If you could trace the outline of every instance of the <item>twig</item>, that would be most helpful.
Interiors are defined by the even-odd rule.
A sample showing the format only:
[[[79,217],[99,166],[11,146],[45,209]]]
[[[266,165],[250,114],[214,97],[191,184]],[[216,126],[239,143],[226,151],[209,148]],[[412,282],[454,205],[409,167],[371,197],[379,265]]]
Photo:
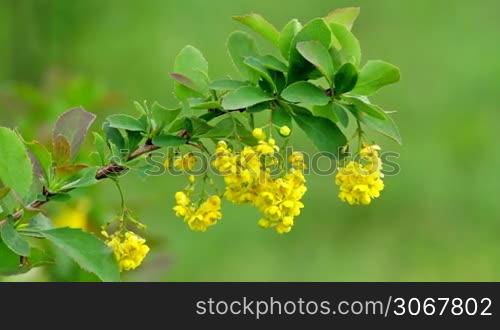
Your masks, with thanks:
[[[125,166],[116,164],[110,164],[99,169],[96,174],[96,180],[102,180],[108,178],[112,174],[119,174],[127,169]],[[161,149],[161,147],[147,144],[143,146],[135,151],[128,157],[127,161],[131,161],[141,156],[157,150]],[[44,205],[50,201],[50,199],[54,194],[44,190],[44,194],[46,198],[45,200],[36,200],[30,203],[25,209],[32,210],[37,210]],[[16,220],[20,219],[23,216],[24,210],[22,209],[13,214],[13,218]],[[6,220],[0,221],[1,226]],[[68,190],[67,192],[72,190]]]

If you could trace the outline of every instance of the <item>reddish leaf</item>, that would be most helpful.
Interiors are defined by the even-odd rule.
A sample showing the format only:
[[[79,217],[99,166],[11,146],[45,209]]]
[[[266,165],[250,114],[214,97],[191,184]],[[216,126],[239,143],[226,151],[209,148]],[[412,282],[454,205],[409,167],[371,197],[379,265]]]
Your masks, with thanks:
[[[65,177],[72,176],[78,173],[82,170],[88,167],[88,165],[84,164],[74,164],[72,165],[67,165],[56,167],[55,170],[56,174],[60,177]]]
[[[56,164],[61,165],[65,164],[69,161],[71,153],[71,147],[68,141],[63,135],[59,134],[59,135],[55,136],[53,140],[53,154],[54,160]]]
[[[184,86],[189,88],[193,90],[196,90],[196,87],[193,81],[189,78],[181,74],[177,73],[170,73],[170,76],[179,83]]]
[[[53,136],[54,140],[59,135],[64,136],[69,143],[70,147],[70,158],[73,159],[79,151],[80,147],[84,140],[89,128],[96,118],[95,115],[86,111],[82,108],[75,108],[68,111],[61,115],[57,121],[54,129]]]

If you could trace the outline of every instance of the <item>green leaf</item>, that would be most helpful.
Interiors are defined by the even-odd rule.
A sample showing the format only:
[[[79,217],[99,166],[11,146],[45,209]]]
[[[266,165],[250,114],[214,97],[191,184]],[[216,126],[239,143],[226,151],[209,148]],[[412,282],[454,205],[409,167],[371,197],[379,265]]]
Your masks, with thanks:
[[[259,104],[258,104],[248,108],[247,111],[249,113],[256,113],[271,109],[271,103],[273,102],[264,102]]]
[[[312,110],[313,114],[318,117],[322,117],[328,119],[337,124],[340,123],[343,127],[348,128],[349,118],[348,114],[349,110],[345,108],[345,106],[338,102],[334,102],[324,106],[314,106]]]
[[[174,73],[170,73],[170,77],[176,81],[176,83],[188,88],[195,95],[202,95],[197,92],[196,91],[196,87],[195,83],[191,79],[187,77],[182,74],[173,72]]]
[[[283,57],[287,60],[289,59],[292,42],[295,37],[299,32],[302,28],[302,24],[296,19],[294,19],[287,23],[287,24],[283,29],[280,34],[279,45],[280,51]]]
[[[189,45],[184,48],[181,51],[175,59],[174,72],[180,76],[187,78],[190,82],[191,86],[189,87],[177,80],[174,84],[174,91],[176,96],[180,101],[184,101],[191,97],[207,96],[208,92],[208,63],[201,52],[194,47]]]
[[[93,133],[94,137],[94,144],[95,146],[100,159],[101,165],[105,166],[107,159],[107,153],[106,144],[103,138],[99,133],[95,132]]]
[[[355,66],[351,63],[345,63],[338,71],[335,75],[334,83],[335,85],[335,94],[340,95],[349,92],[353,90],[358,80],[358,72]]]
[[[155,102],[152,107],[152,117],[155,127],[155,132],[160,132],[166,127],[172,124],[179,115],[182,110],[181,108],[173,109],[168,109],[160,105],[159,103]]]
[[[202,120],[206,123],[210,122],[210,121],[219,117],[227,113],[225,112],[220,110],[216,110],[214,111],[210,111],[198,117],[198,118]]]
[[[186,139],[182,137],[174,135],[165,134],[161,134],[153,138],[153,144],[162,147],[177,147],[186,144]]]
[[[362,97],[356,97],[352,96],[354,97],[344,97],[344,100],[354,105],[358,111],[368,114],[370,116],[377,118],[381,120],[385,120],[386,119],[386,115],[383,110],[379,107],[370,103],[369,100],[366,99]]]
[[[191,117],[190,119],[192,126],[192,131],[193,137],[196,137],[200,135],[204,134],[213,128],[205,119],[201,116],[199,117]],[[222,112],[221,111],[221,115],[226,113]],[[211,112],[207,113],[211,115]]]
[[[338,123],[339,119],[334,109],[334,107],[333,103],[329,103],[329,104],[322,106],[315,106],[312,108],[312,112],[314,116],[328,119],[334,123]]]
[[[18,233],[9,220],[8,220],[3,223],[0,227],[0,235],[3,241],[7,246],[9,248],[18,255],[22,256],[26,256],[26,257],[30,255],[30,248],[28,242]]]
[[[303,57],[317,68],[330,83],[332,85],[335,73],[335,69],[332,60],[331,56],[327,48],[317,40],[308,41],[297,43],[297,49]]]
[[[234,133],[236,137],[236,139],[242,142],[247,145],[254,145],[258,144],[258,141],[254,138],[252,134],[245,126],[245,125],[238,120],[234,118],[233,117],[234,125]]]
[[[136,109],[139,114],[139,115],[143,116],[141,115],[147,116],[148,114],[147,110],[138,102],[136,101],[134,101],[134,105]]]
[[[33,178],[33,171],[31,162],[27,150],[23,143],[18,137],[15,132],[7,128],[0,127],[0,148],[1,152],[0,159],[0,179],[6,187],[10,188],[19,194],[21,198],[26,197],[29,193]]]
[[[4,198],[10,193],[11,189],[7,187],[4,187],[0,188],[0,200],[2,200]]]
[[[71,195],[67,193],[58,193],[56,194],[51,196],[50,200],[52,201],[59,202],[63,202],[65,203],[71,200]]]
[[[47,182],[50,182],[51,177],[51,173],[52,163],[53,162],[51,153],[47,149],[44,145],[36,141],[34,141],[25,144],[31,154],[32,154],[35,167],[39,166],[43,176]]]
[[[288,109],[285,105],[279,104],[278,106],[273,109],[272,110],[272,123],[277,126],[278,129],[282,127],[283,126],[288,126],[291,130],[292,126],[292,118],[290,113]]]
[[[335,23],[330,23],[329,26],[340,46],[339,50],[343,57],[344,61],[352,63],[356,66],[359,66],[361,61],[361,50],[359,42],[357,38],[351,33],[347,27],[341,24]]]
[[[377,92],[381,88],[387,85],[395,83],[400,80],[400,70],[395,66],[383,61],[376,60],[374,61],[368,61],[360,72],[358,81],[353,93],[361,95],[371,95]]]
[[[351,30],[353,25],[360,13],[360,7],[349,7],[347,8],[339,8],[329,13],[325,19],[329,23],[336,23],[344,25],[349,30]]]
[[[53,263],[53,259],[44,251],[37,248],[31,248],[30,252],[30,256],[27,261],[26,265],[22,266],[18,273],[25,273],[34,268],[42,266],[51,264]]]
[[[273,89],[273,91],[276,91],[277,89],[276,85],[274,81],[266,67],[259,61],[259,59],[250,56],[250,57],[245,58],[244,63],[249,67],[255,71],[261,77],[268,82]]]
[[[99,240],[94,236],[77,229],[62,228],[43,231],[43,236],[80,265],[84,269],[97,275],[102,281],[109,282],[120,281],[120,277],[119,270],[111,249],[103,242]]]
[[[97,117],[93,114],[86,111],[82,108],[76,108],[65,112],[57,120],[53,133],[53,140],[59,135],[64,136],[69,143],[71,152],[70,158],[74,159],[78,153],[90,127]]]
[[[336,102],[334,102],[333,107],[335,113],[343,127],[347,128],[349,123],[349,118],[348,114],[349,110],[345,108],[345,106],[340,103]]]
[[[294,107],[294,119],[301,128],[321,152],[327,152],[335,156],[342,156],[341,152],[341,148],[347,144],[347,139],[337,125],[327,119],[313,116],[308,110],[302,108]]]
[[[82,188],[91,186],[96,184],[97,183],[96,176],[98,168],[96,167],[88,167],[80,172],[79,178],[64,185],[61,189],[61,191],[65,191],[70,190],[76,188]]]
[[[299,42],[316,40],[326,48],[329,49],[331,44],[332,32],[324,20],[319,18],[307,23],[302,30],[296,35],[291,44],[290,53],[288,77],[288,84],[301,80],[307,80],[308,76],[315,68],[314,66],[301,55],[296,46]]]
[[[325,105],[329,103],[330,99],[325,93],[322,89],[308,82],[301,81],[293,84],[289,86],[282,92],[281,96],[286,100],[290,102],[297,103],[302,103],[314,105]]]
[[[233,134],[235,130],[235,120],[232,118],[225,118],[218,123],[209,131],[204,134],[199,136],[201,138],[225,138]]]
[[[227,79],[228,80],[218,80],[213,82],[209,85],[209,89],[222,91],[233,90],[237,89],[241,87],[248,86],[248,83],[246,82],[239,81],[235,80],[231,80]]]
[[[363,124],[372,129],[390,138],[395,141],[402,146],[402,139],[399,130],[397,126],[391,117],[387,114],[385,114],[386,118],[385,120],[381,120],[381,119],[369,116],[361,116],[361,120]]]
[[[124,138],[120,131],[116,128],[110,127],[109,122],[104,122],[103,126],[103,130],[105,133],[107,142],[111,149],[111,145],[115,145],[119,150],[124,149],[126,147]]]
[[[126,137],[127,143],[127,148],[129,152],[130,153],[131,153],[136,150],[144,138],[144,133],[142,132],[125,130]]]
[[[249,80],[252,82],[257,82],[259,78],[258,74],[256,73],[244,63],[245,58],[249,56],[259,56],[257,46],[255,40],[251,36],[244,32],[240,31],[235,31],[230,35],[227,43],[227,47],[232,60],[236,68],[241,74],[244,78]]]
[[[36,248],[32,248],[30,252],[30,257],[25,259],[25,264],[21,264],[21,260],[19,256],[14,253],[0,240],[0,275],[15,275],[27,273],[29,271],[34,268],[46,265],[52,263],[52,261],[48,255],[43,251]]]
[[[222,101],[222,105],[225,110],[234,110],[243,109],[264,102],[269,101],[273,99],[273,97],[264,92],[260,88],[251,86],[242,87],[234,91],[227,94]]]
[[[9,275],[17,273],[20,267],[20,256],[15,253],[0,239],[0,274],[5,275]]]
[[[189,101],[189,106],[191,109],[198,110],[219,109],[223,108],[222,107],[220,103],[220,102],[212,100],[208,100],[201,98],[190,98]]]
[[[286,64],[279,60],[279,59],[272,55],[263,55],[265,56],[261,56],[255,57],[263,66],[270,70],[286,73],[288,69]]]
[[[146,125],[141,121],[129,115],[123,114],[112,115],[107,117],[107,121],[110,127],[119,129],[123,129],[133,131],[145,132],[147,129]]]
[[[167,132],[170,133],[176,133],[183,129],[187,129],[187,125],[189,124],[190,125],[191,124],[189,119],[185,117],[180,117],[174,121],[168,129]]]
[[[237,21],[249,27],[261,35],[272,43],[273,45],[278,46],[279,42],[280,34],[275,27],[259,14],[250,14],[243,16],[238,16],[232,17]]]
[[[21,233],[29,231],[30,232],[39,232],[41,231],[53,229],[53,225],[50,219],[48,218],[44,215],[40,213],[39,213],[29,222],[28,226],[25,227],[19,230]]]

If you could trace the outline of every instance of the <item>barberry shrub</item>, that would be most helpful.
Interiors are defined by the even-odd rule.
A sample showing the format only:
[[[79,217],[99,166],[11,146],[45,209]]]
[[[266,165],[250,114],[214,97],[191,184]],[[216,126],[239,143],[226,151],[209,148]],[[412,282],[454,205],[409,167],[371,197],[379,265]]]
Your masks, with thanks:
[[[384,189],[380,147],[366,138],[366,131],[377,132],[402,143],[396,124],[385,110],[369,101],[369,97],[385,86],[400,80],[399,68],[380,60],[368,61],[362,65],[360,43],[350,30],[359,13],[359,8],[346,8],[333,11],[325,17],[314,19],[304,25],[294,18],[280,31],[258,14],[234,17],[277,48],[275,55],[261,53],[254,38],[246,32],[236,31],[229,36],[227,46],[230,58],[240,74],[240,79],[211,80],[207,61],[198,49],[187,45],[177,56],[171,76],[175,80],[174,93],[179,103],[177,107],[167,108],[157,103],[135,103],[136,115],[118,114],[107,117],[100,133],[94,132],[95,151],[88,163],[77,162],[79,150],[96,116],[80,108],[72,109],[61,115],[55,124],[50,148],[36,141],[25,141],[19,133],[8,128],[0,128],[0,274],[18,274],[51,262],[49,255],[31,242],[35,239],[47,240],[74,260],[84,269],[95,274],[103,281],[119,281],[121,272],[137,268],[150,251],[145,239],[141,237],[144,227],[127,209],[119,179],[130,169],[141,169],[147,173],[152,152],[164,150],[164,168],[186,173],[187,186],[175,194],[174,213],[184,221],[190,229],[202,232],[217,224],[223,217],[221,206],[224,200],[232,203],[254,205],[263,216],[255,221],[262,227],[272,229],[281,234],[290,232],[304,205],[301,200],[307,189],[304,173],[308,166],[303,153],[297,151],[287,152],[291,137],[297,128],[301,129],[319,151],[337,160],[338,171],[335,180],[340,189],[338,198],[351,205],[367,205]],[[121,210],[116,219],[95,235],[78,229],[55,228],[42,211],[42,206],[53,200],[65,201],[72,191],[94,185],[105,179],[114,181],[121,197]],[[209,171],[193,173],[197,160],[195,153],[207,156],[224,183],[218,182]]]

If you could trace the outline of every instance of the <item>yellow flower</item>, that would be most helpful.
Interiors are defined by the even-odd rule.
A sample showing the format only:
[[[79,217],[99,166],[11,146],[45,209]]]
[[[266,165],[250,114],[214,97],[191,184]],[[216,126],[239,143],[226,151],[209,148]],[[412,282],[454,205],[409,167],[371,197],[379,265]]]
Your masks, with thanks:
[[[288,137],[290,135],[291,131],[291,130],[288,126],[284,125],[286,126],[282,126],[279,130],[280,134],[285,137]]]
[[[262,128],[256,128],[252,131],[252,135],[258,140],[264,140],[266,139],[266,135],[263,130]]]
[[[193,231],[199,231],[204,232],[210,227],[216,224],[222,217],[222,213],[220,212],[221,206],[221,201],[219,196],[211,196],[197,208],[195,206],[185,192],[177,192],[175,197],[176,199],[176,205],[174,209],[176,216],[183,218],[184,220]]]
[[[132,232],[130,231],[123,234],[121,233],[116,233],[109,238],[106,244],[113,249],[114,255],[118,263],[120,271],[128,271],[137,268],[142,262],[150,250],[146,243],[145,239],[144,239]]]
[[[232,151],[224,141],[217,143],[216,157],[213,163],[214,167],[223,175],[226,188],[224,195],[229,201],[238,204],[250,204],[258,208],[264,217],[258,221],[258,225],[263,228],[273,228],[279,233],[288,233],[294,225],[294,218],[299,215],[304,206],[301,200],[307,189],[305,185],[305,179],[301,171],[304,167],[304,156],[297,152],[292,154],[289,159],[293,166],[283,177],[276,178],[272,177],[270,167],[274,163],[268,161],[279,149],[274,139],[265,140],[265,136],[260,136],[260,131],[255,132],[261,139],[256,147],[247,146],[238,154]]]
[[[336,176],[336,183],[340,188],[339,198],[343,201],[351,205],[366,205],[370,204],[372,200],[379,197],[381,192],[384,188],[382,168],[382,163],[378,152],[381,148],[375,144],[371,146],[364,146],[360,152],[360,162],[355,161],[351,161],[345,166],[340,168]]]
[[[267,141],[261,140],[257,146],[256,149],[257,152],[263,155],[271,155],[275,152],[279,152],[279,148],[276,144],[276,141],[272,138]]]
[[[271,224],[271,223],[268,219],[264,218],[263,218],[259,220],[258,225],[263,228],[265,229],[270,228]]]
[[[288,158],[289,163],[295,168],[301,170],[305,169],[306,167],[303,153],[299,152],[292,152]]]
[[[196,159],[192,153],[187,153],[181,157],[174,160],[174,167],[178,170],[188,171],[192,170],[194,166],[196,163]]]
[[[305,179],[302,172],[295,169],[290,169],[284,177],[275,179],[269,177],[259,188],[260,192],[254,202],[254,204],[266,217],[259,221],[259,225],[264,228],[275,228],[276,232],[282,234],[290,232],[294,224],[294,218],[300,215],[301,210],[304,206],[301,200],[307,189],[305,186]]]

